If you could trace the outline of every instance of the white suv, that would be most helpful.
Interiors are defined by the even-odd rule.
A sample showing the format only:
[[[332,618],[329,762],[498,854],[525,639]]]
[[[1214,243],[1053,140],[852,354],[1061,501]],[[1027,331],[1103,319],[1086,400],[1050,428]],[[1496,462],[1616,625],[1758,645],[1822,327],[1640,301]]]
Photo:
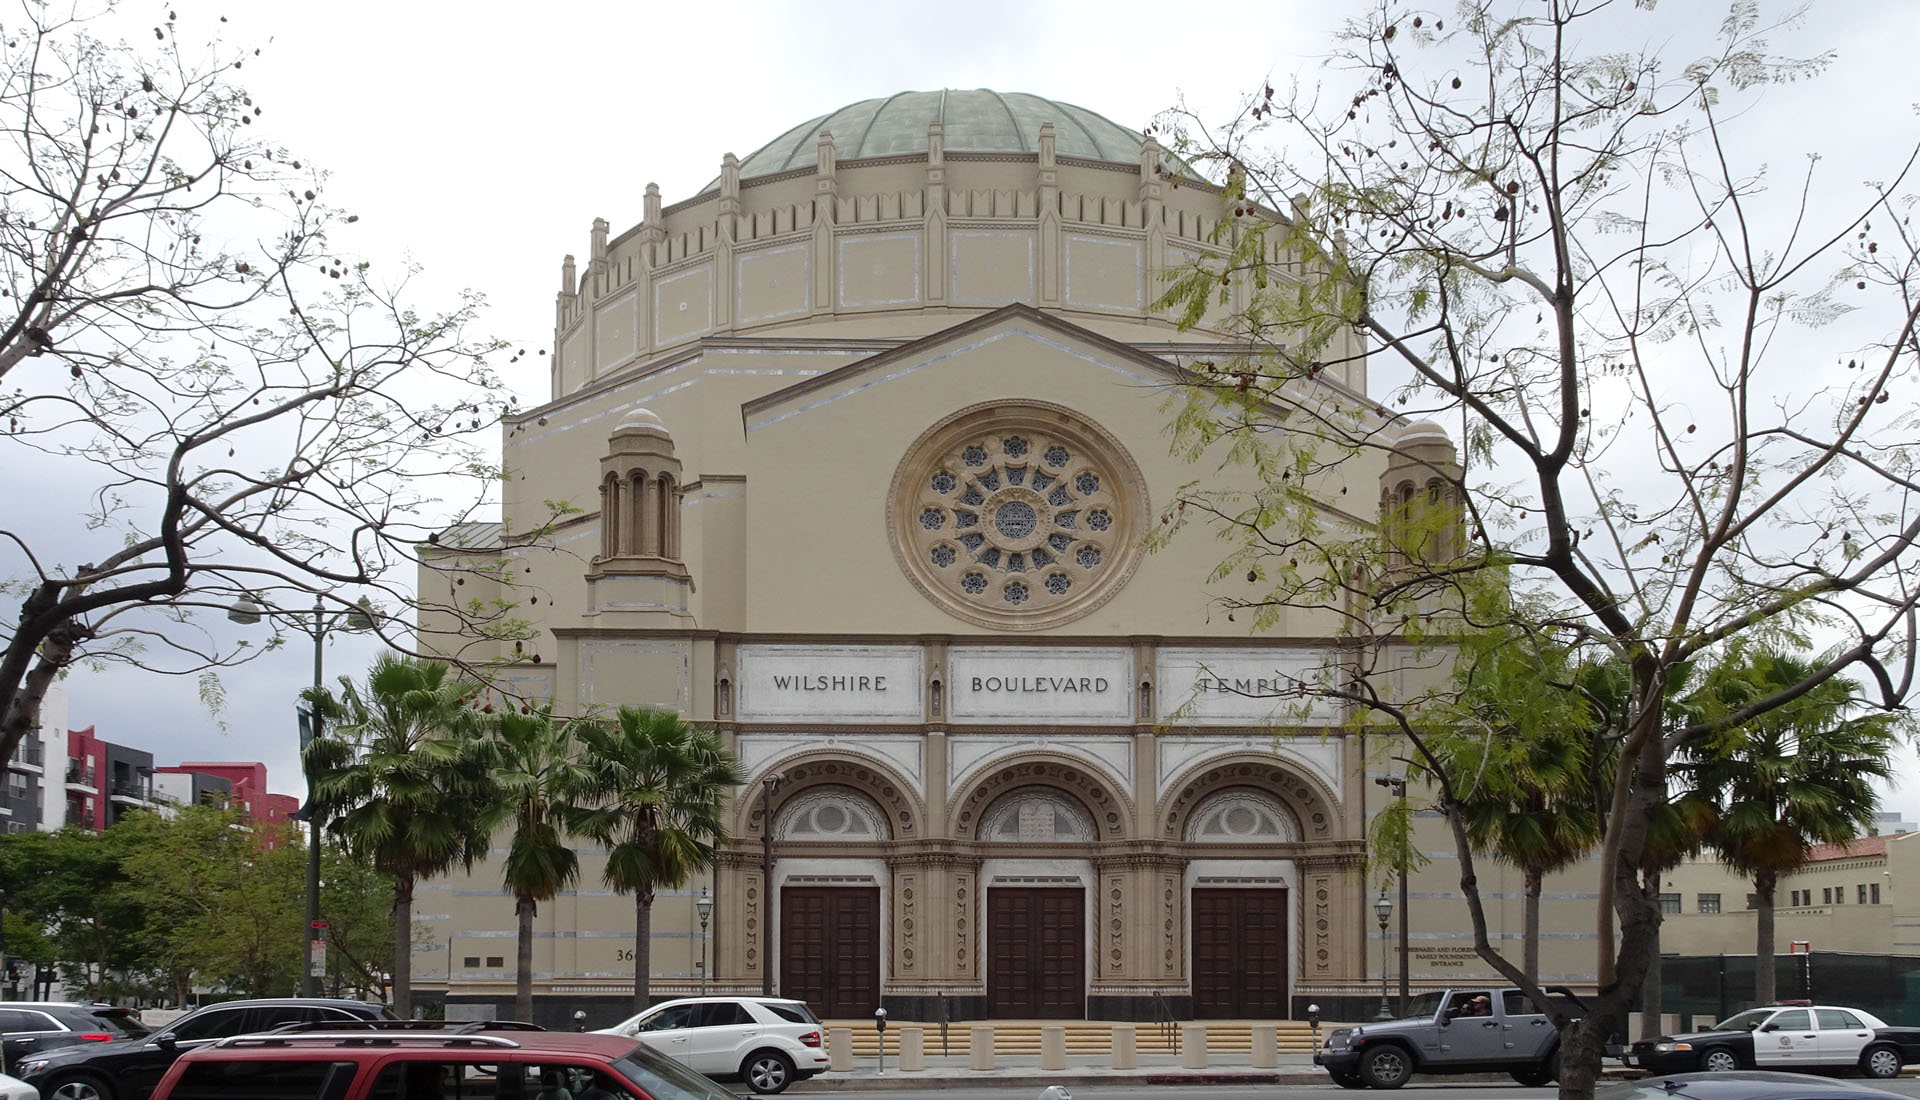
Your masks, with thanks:
[[[755,1094],[777,1094],[793,1083],[824,1071],[828,1066],[821,1025],[805,1002],[781,998],[716,996],[665,1001],[601,1033],[633,1037],[711,1078],[742,1078]]]

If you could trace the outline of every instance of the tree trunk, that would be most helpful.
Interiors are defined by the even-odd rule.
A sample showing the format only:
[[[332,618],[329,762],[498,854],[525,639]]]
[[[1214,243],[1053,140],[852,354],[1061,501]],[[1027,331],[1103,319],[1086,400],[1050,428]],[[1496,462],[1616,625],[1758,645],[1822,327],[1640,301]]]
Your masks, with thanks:
[[[1662,917],[1657,911],[1653,934],[1653,944],[1642,994],[1643,1020],[1639,1039],[1652,1040],[1664,1034],[1662,1019],[1664,1012],[1659,927]],[[1644,892],[1657,903],[1660,890],[1661,872],[1657,869],[1647,871],[1644,877]]]
[[[414,879],[411,874],[396,875],[394,906],[393,910],[395,934],[393,976],[393,1009],[396,1016],[402,1020],[411,1019],[413,1012],[411,984],[411,914]]]
[[[1774,902],[1778,875],[1771,871],[1761,871],[1754,876],[1756,899],[1755,1003],[1764,1005],[1774,1003],[1776,999],[1775,933],[1775,907]]]
[[[635,938],[633,955],[634,965],[634,994],[633,1011],[637,1013],[645,1010],[650,1002],[650,965],[651,907],[653,896],[651,889],[635,891]]]
[[[516,914],[518,921],[517,938],[515,1020],[532,1023],[533,926],[536,909],[536,902],[530,895],[522,894],[516,898]]]
[[[39,646],[36,659],[17,685],[0,685],[0,699],[5,699],[5,705],[0,705],[0,760],[11,759],[18,745],[34,729],[40,725],[40,710],[47,691],[61,670],[71,663],[75,648],[85,636],[79,625],[68,623],[55,628]],[[64,731],[58,731],[59,742],[56,755],[52,738],[47,739],[47,761],[61,761],[64,765],[66,747]]]
[[[1538,984],[1539,974],[1540,902],[1544,875],[1538,869],[1528,868],[1523,873],[1524,890],[1523,941],[1523,971],[1528,983]]]

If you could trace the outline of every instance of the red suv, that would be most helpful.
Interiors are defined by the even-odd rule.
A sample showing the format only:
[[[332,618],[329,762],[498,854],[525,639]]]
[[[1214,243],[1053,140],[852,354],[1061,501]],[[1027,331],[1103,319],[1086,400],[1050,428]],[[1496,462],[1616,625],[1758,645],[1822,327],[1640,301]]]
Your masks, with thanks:
[[[447,1024],[408,1022],[371,1022],[339,1028],[310,1024],[224,1039],[180,1057],[154,1092],[154,1100],[230,1100],[234,1097],[262,1097],[274,1100],[739,1100],[736,1096],[678,1063],[629,1038],[596,1034],[549,1032],[527,1025],[495,1023]]]

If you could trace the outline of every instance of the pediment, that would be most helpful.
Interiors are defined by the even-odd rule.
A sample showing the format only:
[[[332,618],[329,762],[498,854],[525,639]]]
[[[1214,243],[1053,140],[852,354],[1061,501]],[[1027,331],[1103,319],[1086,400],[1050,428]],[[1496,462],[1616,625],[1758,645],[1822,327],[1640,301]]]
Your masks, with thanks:
[[[915,374],[964,359],[974,352],[1009,350],[1016,345],[1056,350],[1109,374],[1114,382],[1129,385],[1164,385],[1181,380],[1184,372],[1171,362],[1018,302],[968,320],[915,341],[857,361],[746,402],[741,408],[747,433]]]

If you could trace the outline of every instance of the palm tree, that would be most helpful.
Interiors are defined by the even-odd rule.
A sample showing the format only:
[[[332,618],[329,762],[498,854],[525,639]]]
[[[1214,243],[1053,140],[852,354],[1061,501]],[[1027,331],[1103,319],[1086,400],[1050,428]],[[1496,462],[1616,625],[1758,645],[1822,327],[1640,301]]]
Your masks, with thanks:
[[[1426,771],[1435,763],[1450,780],[1452,807],[1473,847],[1519,869],[1524,883],[1523,972],[1529,982],[1538,983],[1540,900],[1545,875],[1570,867],[1592,850],[1602,836],[1592,766],[1597,743],[1588,703],[1576,688],[1571,650],[1546,639],[1517,636],[1497,638],[1488,633],[1465,648],[1456,682],[1458,689],[1451,706],[1440,713],[1445,726],[1428,740],[1436,755]]]
[[[746,778],[740,766],[712,731],[691,726],[671,711],[623,706],[612,725],[589,724],[577,732],[600,804],[575,818],[576,831],[592,837],[608,848],[604,878],[610,888],[635,896],[634,1011],[644,1010],[649,1001],[651,908],[657,888],[679,888],[697,871],[713,866],[718,846],[727,839],[721,815],[726,799]]]
[[[383,655],[358,687],[342,676],[340,697],[318,688],[307,693],[335,734],[311,741],[304,760],[313,779],[316,807],[342,842],[395,881],[394,1008],[403,1019],[411,1015],[412,900],[415,884],[460,864],[468,868],[485,855],[498,813],[489,782],[489,747],[478,731],[477,713],[466,704],[481,688],[442,662]]]
[[[495,745],[491,782],[506,812],[511,814],[513,829],[503,873],[504,887],[515,896],[518,927],[515,1019],[532,1021],[532,958],[533,924],[538,902],[547,901],[573,884],[579,872],[578,857],[565,840],[565,824],[578,814],[573,798],[590,787],[591,771],[574,759],[574,730],[586,728],[582,723],[555,723],[551,701],[538,709],[505,710],[489,724]]]
[[[1690,779],[1694,791],[1714,804],[1714,823],[1707,841],[1726,865],[1752,877],[1756,908],[1756,1003],[1775,1000],[1775,894],[1779,877],[1803,865],[1815,843],[1843,844],[1862,835],[1870,828],[1878,797],[1871,780],[1890,776],[1890,756],[1895,746],[1895,716],[1883,714],[1846,718],[1859,686],[1841,677],[1831,678],[1756,720],[1734,725],[1717,721],[1742,706],[1812,680],[1819,666],[1796,657],[1766,652],[1736,652],[1706,676],[1701,687],[1687,698],[1708,730],[1684,743],[1676,770]]]

